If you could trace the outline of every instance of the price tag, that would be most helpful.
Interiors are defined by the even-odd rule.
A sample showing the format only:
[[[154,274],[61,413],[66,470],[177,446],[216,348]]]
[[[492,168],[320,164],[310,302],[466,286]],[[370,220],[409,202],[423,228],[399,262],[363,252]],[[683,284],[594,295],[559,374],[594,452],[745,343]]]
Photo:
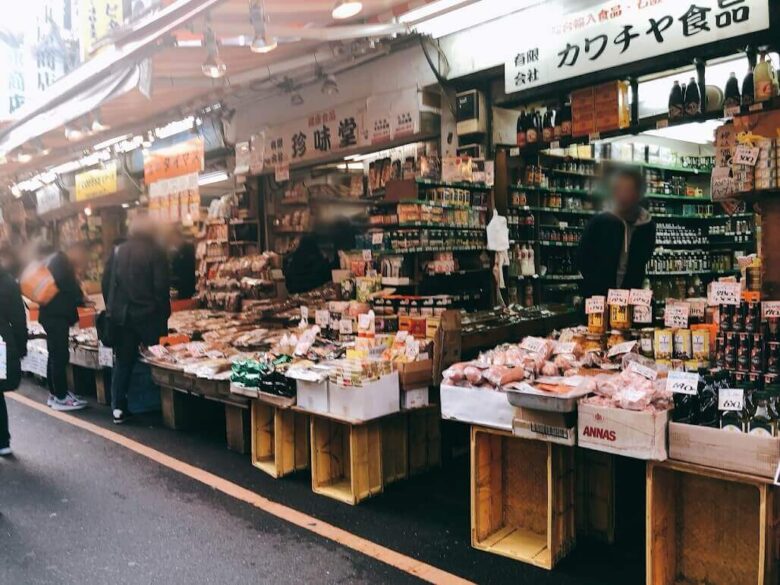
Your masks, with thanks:
[[[744,389],[721,389],[719,392],[719,396],[718,407],[720,411],[741,411],[744,407]]]
[[[540,353],[545,350],[546,346],[546,340],[536,337],[529,337],[531,336],[525,338],[521,344],[521,348],[531,353]]]
[[[666,306],[664,322],[666,327],[673,328],[687,328],[690,309],[690,304],[683,302],[667,302]]]
[[[372,234],[372,244],[375,245],[379,245],[383,243],[383,232],[375,232],[373,233]]]
[[[715,202],[724,201],[732,198],[735,192],[734,180],[731,175],[731,171],[729,167],[717,167],[713,169],[711,176],[711,200]]]
[[[632,305],[650,306],[652,302],[652,297],[653,293],[652,290],[646,289],[631,289],[629,296],[629,304]]]
[[[628,289],[609,289],[608,293],[607,302],[610,305],[627,306],[629,302],[630,292]]]
[[[662,119],[657,121],[656,126],[657,129],[667,128],[669,125],[669,120],[667,119]]]
[[[289,180],[290,174],[289,163],[280,163],[275,166],[274,170],[275,180],[277,183],[284,182]]]
[[[558,342],[555,346],[553,353],[556,355],[561,354],[573,354],[575,350],[577,344],[574,342]]]
[[[739,115],[741,112],[741,107],[739,106],[730,106],[732,107],[728,107],[724,108],[724,117],[733,117]]]
[[[568,228],[568,222],[564,222],[562,221],[560,222],[559,223],[559,228],[564,229]]]
[[[744,145],[740,145],[736,148],[732,163],[747,166],[755,167],[757,163],[760,150],[759,148],[749,147]]]
[[[650,367],[646,366],[642,364],[637,361],[631,361],[628,366],[628,371],[635,373],[644,377],[650,380],[655,380],[658,374],[656,370]]]
[[[585,307],[586,314],[594,314],[603,313],[605,309],[605,302],[606,300],[604,296],[594,296],[586,299],[586,309]]]
[[[326,309],[322,310],[315,310],[315,322],[321,329],[328,328],[330,321],[330,312]]]
[[[752,103],[749,107],[749,111],[752,112],[758,112],[763,110],[765,105],[761,102],[753,104]]]
[[[339,323],[339,333],[345,335],[351,335],[353,332],[353,326],[351,318],[342,318]]]
[[[371,261],[372,259],[372,254],[371,250],[362,250],[362,257],[364,261]]]
[[[633,314],[633,322],[639,324],[648,324],[652,323],[652,308],[648,305],[634,305]]]
[[[620,355],[628,353],[632,351],[636,345],[637,341],[629,341],[627,342],[619,343],[610,348],[607,355],[611,358]]]
[[[309,310],[307,306],[301,306],[300,308],[301,316],[301,320],[304,321],[308,322],[309,314]]]
[[[363,330],[365,331],[371,329],[371,315],[366,313],[358,315],[358,324],[359,330]]]
[[[560,141],[552,141],[550,144],[550,148],[553,149],[559,149],[560,147]]]
[[[99,343],[98,350],[98,361],[100,367],[113,367],[113,352],[112,348],[106,347],[101,343]]]
[[[713,306],[722,305],[727,305],[740,306],[741,284],[736,282],[712,282],[708,292],[708,303]]]
[[[594,132],[589,134],[589,142],[597,141],[600,140],[600,132]]]
[[[773,318],[780,318],[780,301],[764,301],[762,304],[762,315],[764,319]]]
[[[690,309],[689,310],[689,318],[704,318],[707,304],[707,301],[704,299],[692,299],[688,301]]]
[[[666,390],[669,392],[693,395],[696,395],[698,390],[699,374],[695,373],[675,371],[671,371],[668,375],[666,386]]]
[[[520,155],[520,148],[518,147],[513,147],[515,148],[510,148],[509,152],[509,156],[511,157],[515,157]]]

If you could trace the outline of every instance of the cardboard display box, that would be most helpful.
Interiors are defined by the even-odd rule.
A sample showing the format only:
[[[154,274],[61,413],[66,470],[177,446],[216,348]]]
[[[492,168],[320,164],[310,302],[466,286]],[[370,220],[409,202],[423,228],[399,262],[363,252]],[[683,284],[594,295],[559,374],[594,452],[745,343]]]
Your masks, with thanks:
[[[642,411],[632,411],[615,408],[597,406],[581,402],[578,409],[578,445],[583,447],[638,459],[663,461],[667,459],[667,442],[666,435],[669,411],[658,413]]]
[[[360,387],[352,387],[330,384],[328,390],[328,413],[352,421],[369,421],[399,411],[400,407],[400,390],[397,372],[393,372],[375,381],[369,382]]]
[[[509,402],[505,392],[497,390],[442,385],[440,393],[441,411],[441,418],[474,424],[490,428],[512,432],[515,409]]]
[[[669,459],[693,463],[713,468],[744,473],[761,477],[775,479],[780,463],[780,437],[764,437],[739,433],[733,433],[714,428],[704,427],[671,422],[669,426]]]
[[[521,408],[517,408],[513,422],[513,434],[518,437],[529,439],[533,439],[571,446],[575,446],[577,435],[576,412],[570,413],[560,413]]]
[[[427,387],[433,384],[433,359],[411,362],[398,363],[397,368],[399,376],[400,386],[402,390],[409,390]]]

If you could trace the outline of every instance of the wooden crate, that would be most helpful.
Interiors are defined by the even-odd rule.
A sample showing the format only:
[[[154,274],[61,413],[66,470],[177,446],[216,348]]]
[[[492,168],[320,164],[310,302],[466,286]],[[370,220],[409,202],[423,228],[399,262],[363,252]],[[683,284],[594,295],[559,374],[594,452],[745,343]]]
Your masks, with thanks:
[[[614,455],[586,449],[576,449],[576,458],[577,488],[576,511],[577,532],[579,536],[587,536],[610,544],[614,543],[615,521],[615,480]]]
[[[575,488],[574,448],[538,441],[515,438],[511,433],[471,426],[471,541],[474,548],[511,558],[550,570],[573,546],[576,540],[574,510]]]
[[[441,465],[441,416],[437,407],[408,412],[408,433],[409,454],[408,461],[409,475],[413,476]]]
[[[647,585],[775,585],[777,581],[777,556],[778,500],[775,490],[767,481],[760,478],[684,463],[647,463],[647,510],[646,533],[647,555]]]
[[[382,470],[384,485],[386,486],[406,478],[408,474],[408,416],[404,413],[400,413],[381,419],[382,449]]]
[[[275,478],[279,478],[309,467],[309,456],[308,417],[304,414],[281,408],[253,399],[251,408],[252,456],[252,465]]]
[[[312,488],[314,492],[352,505],[383,491],[381,421],[373,421],[358,425],[341,422],[320,415],[310,415],[310,422]]]

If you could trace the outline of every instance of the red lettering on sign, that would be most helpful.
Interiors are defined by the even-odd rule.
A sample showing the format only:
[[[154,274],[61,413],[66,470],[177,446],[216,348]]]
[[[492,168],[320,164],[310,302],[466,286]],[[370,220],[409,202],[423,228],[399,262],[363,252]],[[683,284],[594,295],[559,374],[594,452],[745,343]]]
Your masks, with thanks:
[[[597,438],[602,440],[606,440],[612,442],[616,442],[616,435],[615,431],[596,427],[586,426],[583,431],[583,435],[588,437]]]

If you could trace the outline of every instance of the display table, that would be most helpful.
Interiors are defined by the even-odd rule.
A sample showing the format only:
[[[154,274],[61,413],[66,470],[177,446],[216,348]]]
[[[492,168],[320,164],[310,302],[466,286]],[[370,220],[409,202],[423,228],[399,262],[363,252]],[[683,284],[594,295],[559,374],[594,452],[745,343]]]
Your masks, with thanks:
[[[110,384],[106,369],[105,358],[101,360],[100,350],[94,347],[77,344],[72,344],[70,348],[70,359],[67,370],[68,387],[76,389],[76,378],[90,386],[94,385],[97,403],[101,405],[108,405],[110,401]]]

